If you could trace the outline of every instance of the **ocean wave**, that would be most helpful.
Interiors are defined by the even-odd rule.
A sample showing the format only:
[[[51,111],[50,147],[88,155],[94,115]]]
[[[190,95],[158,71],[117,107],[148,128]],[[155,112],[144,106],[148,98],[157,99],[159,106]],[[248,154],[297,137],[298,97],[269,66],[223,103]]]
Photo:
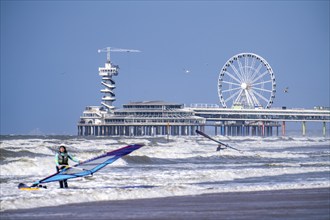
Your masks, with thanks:
[[[24,150],[26,149],[16,151],[5,149],[0,148],[0,157],[1,161],[0,164],[5,163],[8,158],[17,158],[17,159],[25,157],[32,158],[38,157],[42,157],[49,156],[49,154],[39,153],[32,152],[29,150]]]
[[[131,156],[129,155],[122,158],[122,159],[129,164],[151,164],[149,165],[156,164],[171,164],[175,163],[174,160],[159,158],[150,157],[146,156]]]

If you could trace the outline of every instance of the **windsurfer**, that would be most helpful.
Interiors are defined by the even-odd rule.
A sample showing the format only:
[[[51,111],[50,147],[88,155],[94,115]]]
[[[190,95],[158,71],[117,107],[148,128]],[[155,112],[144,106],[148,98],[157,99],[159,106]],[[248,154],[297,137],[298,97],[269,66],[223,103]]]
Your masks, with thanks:
[[[226,147],[222,148],[223,145],[224,147],[224,145],[219,144],[216,150],[216,151],[220,151],[226,149]]]
[[[59,148],[59,152],[57,152],[55,156],[55,160],[57,172],[61,171],[61,170],[69,165],[69,159],[75,162],[79,163],[79,160],[74,157],[69,153],[67,151],[65,146],[63,145],[62,144]],[[68,188],[68,185],[67,180],[61,180],[63,181],[59,181],[60,187],[61,188]]]

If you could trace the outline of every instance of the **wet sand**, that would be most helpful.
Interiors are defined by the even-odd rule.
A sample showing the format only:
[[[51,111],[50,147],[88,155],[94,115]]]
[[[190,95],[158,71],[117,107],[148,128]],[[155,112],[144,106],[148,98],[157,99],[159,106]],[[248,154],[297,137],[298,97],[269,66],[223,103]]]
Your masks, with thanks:
[[[148,199],[127,200],[119,201],[107,201],[75,204],[20,210],[10,210],[0,213],[0,220],[11,219],[111,219],[168,219],[230,219],[311,219],[315,220],[322,219],[330,220],[330,188],[320,188],[316,189],[304,189],[269,191],[245,192],[239,192],[208,194],[192,196],[184,196]]]

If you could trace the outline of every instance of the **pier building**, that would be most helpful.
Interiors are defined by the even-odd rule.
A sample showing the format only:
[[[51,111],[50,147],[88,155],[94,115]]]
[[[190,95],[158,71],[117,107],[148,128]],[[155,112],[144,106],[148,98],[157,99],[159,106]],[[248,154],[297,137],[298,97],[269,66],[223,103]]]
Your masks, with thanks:
[[[86,108],[78,124],[78,135],[85,136],[93,135],[98,136],[139,136],[170,135],[195,135],[195,130],[206,123],[206,119],[202,117],[196,116],[194,111],[183,107],[183,104],[170,103],[161,101],[145,101],[143,102],[134,102],[123,105],[122,109],[115,110],[111,113],[108,113],[98,106],[91,106]]]
[[[327,126],[330,122],[330,108],[324,107],[317,107],[313,109],[292,109],[271,107],[275,97],[276,87],[275,76],[272,69],[265,59],[255,54],[249,53],[243,53],[236,55],[229,59],[220,71],[218,82],[219,99],[222,107],[216,105],[198,104],[187,106],[182,104],[160,101],[143,101],[124,104],[122,109],[118,109],[112,104],[115,100],[115,82],[113,77],[118,75],[119,67],[110,62],[110,51],[117,52],[140,52],[136,50],[116,49],[108,47],[98,51],[107,53],[107,60],[104,67],[99,67],[99,74],[102,78],[101,84],[105,87],[101,90],[102,96],[101,106],[87,106],[84,111],[78,123],[78,135],[83,136],[145,136],[168,135],[196,135],[195,130],[198,129],[203,131],[207,128],[214,129],[214,134],[229,136],[260,136],[285,135],[287,122],[298,122],[302,124],[302,135],[307,135],[307,122],[319,122],[322,127],[322,133],[325,137],[327,130]]]

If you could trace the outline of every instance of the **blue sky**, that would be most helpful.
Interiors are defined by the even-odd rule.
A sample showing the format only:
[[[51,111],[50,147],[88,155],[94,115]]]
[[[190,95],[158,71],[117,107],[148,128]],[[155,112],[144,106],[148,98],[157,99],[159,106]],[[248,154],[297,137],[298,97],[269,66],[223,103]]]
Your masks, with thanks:
[[[227,60],[238,53],[247,52],[255,53],[265,58],[274,70],[277,84],[277,91],[273,107],[285,106],[292,108],[312,108],[316,106],[329,106],[329,1],[161,1],[11,1],[1,1],[1,134],[27,134],[39,131],[44,134],[77,134],[76,124],[85,107],[89,105],[101,105],[101,78],[98,74],[98,67],[104,65],[106,54],[98,54],[97,50],[108,46],[119,48],[139,49],[142,53],[111,53],[111,60],[121,68],[118,76],[114,78],[117,86],[115,90],[117,101],[113,104],[119,108],[130,101],[161,100],[186,104],[197,103],[212,103],[220,105],[217,90],[217,82],[220,70]],[[289,86],[288,94],[282,91]],[[185,73],[184,69],[190,69],[190,74]]]

